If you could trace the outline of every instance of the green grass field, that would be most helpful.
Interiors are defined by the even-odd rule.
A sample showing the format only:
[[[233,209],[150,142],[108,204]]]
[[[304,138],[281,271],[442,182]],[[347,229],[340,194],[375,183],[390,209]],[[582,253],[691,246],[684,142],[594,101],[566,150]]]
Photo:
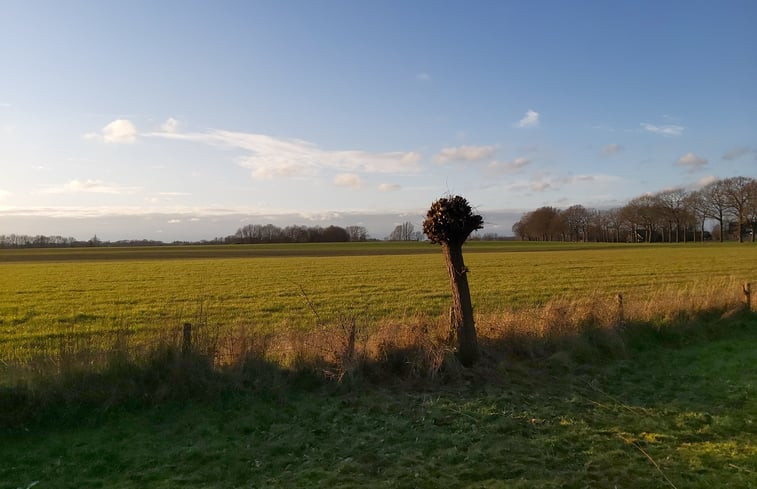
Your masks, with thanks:
[[[270,331],[284,324],[308,329],[317,322],[310,304],[324,320],[352,316],[364,325],[419,316],[433,318],[443,315],[449,306],[449,283],[439,247],[423,243],[358,243],[354,244],[215,246],[115,249],[107,248],[51,250],[0,250],[0,355],[23,357],[63,334],[94,335],[124,327],[136,332],[153,332],[176,327],[185,322],[210,324],[222,330],[241,326]],[[548,243],[470,243],[465,250],[475,311],[483,315],[542,304],[558,297],[570,298],[623,293],[628,301],[645,299],[657,294],[699,290],[733,281],[732,289],[722,293],[736,295],[736,282],[757,281],[757,246],[720,244],[660,245],[607,245]]]
[[[254,357],[251,365],[218,370],[171,356],[131,363],[115,354],[104,371],[72,352],[55,351],[57,337],[81,337],[84,342],[111,348],[115,330],[127,328],[134,339],[148,339],[161,330],[175,331],[185,321],[232,329],[242,326],[271,332],[285,326],[307,332],[317,321],[308,301],[325,321],[354,316],[365,329],[382,322],[418,324],[444,316],[449,300],[448,281],[439,248],[424,244],[371,243],[354,245],[193,247],[54,250],[0,250],[0,378],[0,431],[0,489],[60,488],[395,487],[503,488],[560,487],[674,488],[757,487],[757,322],[754,314],[735,308],[741,282],[757,282],[757,247],[750,245],[590,245],[535,243],[471,243],[465,250],[474,302],[482,329],[517,313],[525,328],[562,320],[566,310],[552,305],[596,295],[609,298],[623,291],[627,306],[663,303],[655,312],[694,307],[692,314],[633,320],[636,328],[612,337],[616,354],[592,330],[570,329],[569,334],[586,335],[573,343],[560,340],[563,330],[555,330],[557,341],[540,356],[510,357],[491,348],[482,364],[468,371],[447,361],[448,372],[434,379],[408,375],[405,367],[384,359],[378,382],[359,376],[341,383],[326,381],[315,363],[301,373]],[[13,364],[47,352],[59,363],[33,371],[33,382],[12,376]]]

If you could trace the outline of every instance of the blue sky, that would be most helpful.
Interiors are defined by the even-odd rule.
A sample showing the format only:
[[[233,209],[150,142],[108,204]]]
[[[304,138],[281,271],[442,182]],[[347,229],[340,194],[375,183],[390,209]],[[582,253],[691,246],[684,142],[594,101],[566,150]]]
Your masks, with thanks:
[[[446,193],[462,193],[486,217],[487,231],[505,234],[521,212],[543,205],[611,207],[638,195],[678,186],[694,188],[715,178],[757,175],[757,3],[751,1],[555,2],[311,2],[19,2],[2,0],[0,12],[0,233],[62,234],[85,238],[203,239],[229,234],[245,223],[365,225],[374,237],[385,237],[394,225],[409,219],[418,226],[431,201]]]

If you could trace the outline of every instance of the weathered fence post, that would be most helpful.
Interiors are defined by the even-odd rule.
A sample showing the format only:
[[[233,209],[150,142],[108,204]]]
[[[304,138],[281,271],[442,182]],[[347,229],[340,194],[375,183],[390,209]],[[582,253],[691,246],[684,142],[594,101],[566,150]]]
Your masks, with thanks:
[[[189,323],[185,323],[183,326],[182,354],[186,356],[191,352],[191,335],[192,325]]]
[[[749,282],[745,282],[742,287],[742,291],[744,296],[744,302],[747,309],[751,311],[752,307],[751,302],[751,285]]]
[[[624,323],[624,308],[623,297],[622,293],[618,293],[616,297],[617,307],[617,325],[621,327]]]

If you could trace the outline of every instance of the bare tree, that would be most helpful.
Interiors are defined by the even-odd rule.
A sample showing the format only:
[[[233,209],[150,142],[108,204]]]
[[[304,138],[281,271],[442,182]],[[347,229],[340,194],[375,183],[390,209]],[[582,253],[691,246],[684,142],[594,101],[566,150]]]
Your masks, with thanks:
[[[688,192],[681,188],[676,189],[666,190],[655,195],[658,204],[659,204],[661,212],[668,224],[668,242],[672,242],[673,226],[675,224],[675,242],[681,242],[680,236],[681,228],[687,217],[686,200]],[[684,241],[686,241],[684,230]]]
[[[636,241],[642,240],[648,243],[656,240],[656,233],[660,220],[660,207],[653,195],[644,195],[633,199],[626,205],[625,212],[629,220],[635,223],[633,240]],[[641,236],[638,227],[639,225],[643,226],[644,236]]]
[[[707,204],[704,194],[700,189],[700,191],[690,192],[686,198],[685,206],[690,214],[694,225],[694,241],[696,241],[696,231],[699,227],[700,235],[700,241],[704,243],[705,229],[705,224],[708,217]]]
[[[467,278],[468,268],[464,265],[462,246],[472,232],[483,228],[483,220],[480,215],[474,214],[466,199],[460,196],[441,198],[432,204],[423,223],[423,230],[433,244],[441,244],[446,262],[452,290],[453,305],[451,317],[452,327],[457,333],[459,359],[464,366],[471,367],[477,360],[479,355],[472,306]]]
[[[587,234],[590,217],[590,213],[586,208],[581,205],[573,205],[561,213],[568,229],[569,236],[569,240],[574,241],[581,241],[586,242],[588,238]]]
[[[752,180],[747,189],[749,201],[746,214],[748,223],[749,223],[751,234],[751,240],[753,244],[756,240],[757,230],[757,180],[753,179]]]
[[[718,221],[720,230],[719,235],[720,242],[723,242],[725,233],[724,221],[727,216],[729,209],[729,200],[726,193],[725,185],[723,180],[718,180],[707,185],[701,190],[706,214],[710,218]]]
[[[412,223],[408,222],[405,222],[401,224],[396,226],[390,235],[389,238],[390,241],[409,241],[413,239],[413,235],[414,227]]]
[[[347,226],[345,229],[349,235],[349,240],[353,242],[358,241],[367,241],[368,235],[366,228],[362,226]]]
[[[733,213],[736,220],[737,233],[739,242],[743,242],[743,226],[746,220],[748,210],[750,203],[750,186],[753,181],[751,178],[740,176],[723,180],[724,191],[727,204]]]
[[[560,211],[552,207],[542,207],[527,213],[519,221],[514,224],[512,229],[514,233],[523,239],[530,240],[552,241],[557,236],[562,236],[566,231],[565,223],[560,217]]]

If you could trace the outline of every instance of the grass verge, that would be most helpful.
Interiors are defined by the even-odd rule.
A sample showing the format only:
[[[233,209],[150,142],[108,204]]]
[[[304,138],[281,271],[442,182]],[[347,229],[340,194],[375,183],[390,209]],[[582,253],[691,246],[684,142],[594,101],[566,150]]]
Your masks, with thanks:
[[[156,365],[167,376],[154,384],[153,396],[165,388],[160,401],[103,405],[100,400],[48,405],[44,418],[5,427],[0,435],[0,488],[159,487],[422,487],[610,487],[657,488],[754,487],[757,458],[755,419],[757,412],[757,325],[753,314],[743,312],[700,319],[697,335],[691,336],[694,324],[675,324],[661,337],[657,327],[636,325],[638,336],[629,335],[627,353],[610,361],[580,362],[565,349],[570,361],[551,355],[518,360],[486,357],[480,366],[457,376],[411,385],[407,383],[327,382],[313,372],[250,364],[246,386],[240,373],[221,381],[219,371],[195,357],[191,377],[171,377],[171,368],[189,360],[180,351],[156,353]],[[145,373],[133,372],[132,381],[146,385],[154,381]],[[108,374],[102,371],[100,388],[107,385]]]

